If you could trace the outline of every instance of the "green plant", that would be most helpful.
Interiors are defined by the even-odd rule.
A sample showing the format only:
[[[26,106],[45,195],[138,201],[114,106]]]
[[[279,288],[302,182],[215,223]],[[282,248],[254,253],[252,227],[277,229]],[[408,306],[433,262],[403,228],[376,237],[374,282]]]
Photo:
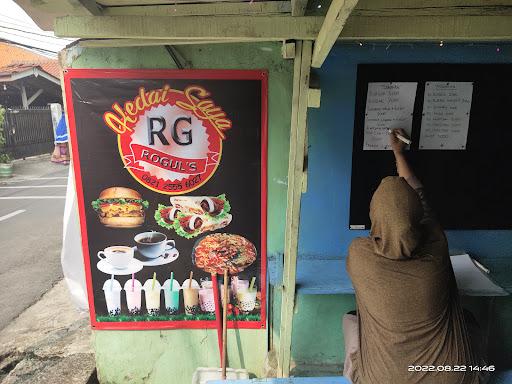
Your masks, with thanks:
[[[6,141],[4,134],[4,123],[6,110],[1,105],[0,108],[0,163],[10,163],[12,159],[5,149],[5,145]]]

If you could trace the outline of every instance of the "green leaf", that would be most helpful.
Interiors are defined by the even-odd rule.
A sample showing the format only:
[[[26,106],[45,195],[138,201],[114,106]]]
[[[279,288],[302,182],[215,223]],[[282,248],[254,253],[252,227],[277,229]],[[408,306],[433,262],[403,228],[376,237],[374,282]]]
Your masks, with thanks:
[[[158,204],[158,207],[156,211],[155,212],[154,216],[157,223],[160,226],[170,230],[174,228],[172,224],[167,223],[161,215],[161,211],[164,209],[169,208],[171,208],[162,204]]]
[[[93,201],[92,200],[91,204],[93,208],[95,211],[99,211],[100,207],[101,201],[102,200],[98,199]]]
[[[141,204],[144,209],[148,209],[149,207],[149,202],[145,200],[139,199],[135,199],[115,198],[112,198],[108,199],[98,199],[90,203],[97,212],[100,208],[100,205],[103,204],[120,203],[118,204],[135,203]]]

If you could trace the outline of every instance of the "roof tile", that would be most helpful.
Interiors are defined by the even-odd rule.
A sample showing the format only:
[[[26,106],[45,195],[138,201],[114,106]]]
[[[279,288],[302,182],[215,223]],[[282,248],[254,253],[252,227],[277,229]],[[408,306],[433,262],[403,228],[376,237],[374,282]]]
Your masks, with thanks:
[[[13,73],[16,73],[27,70],[31,68],[38,67],[45,72],[57,78],[60,78],[61,69],[57,60],[51,59],[28,50],[11,44],[0,42],[0,77],[7,76]]]

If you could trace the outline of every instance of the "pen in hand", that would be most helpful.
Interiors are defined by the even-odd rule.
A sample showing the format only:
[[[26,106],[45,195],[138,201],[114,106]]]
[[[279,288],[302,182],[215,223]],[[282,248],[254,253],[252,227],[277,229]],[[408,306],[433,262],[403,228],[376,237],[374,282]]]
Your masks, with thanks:
[[[397,133],[394,133],[397,138],[398,139],[408,145],[411,145],[412,141],[401,135]],[[391,135],[393,133],[391,129],[388,129],[388,131]]]

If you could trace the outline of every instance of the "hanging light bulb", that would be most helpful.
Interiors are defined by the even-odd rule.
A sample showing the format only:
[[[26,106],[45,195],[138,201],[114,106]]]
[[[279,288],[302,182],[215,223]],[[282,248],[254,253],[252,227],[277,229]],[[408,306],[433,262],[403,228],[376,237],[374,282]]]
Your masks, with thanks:
[[[443,47],[444,43],[442,40],[441,40],[439,44],[440,47]]]
[[[5,84],[3,84],[3,90],[6,91],[7,89],[7,88]]]

